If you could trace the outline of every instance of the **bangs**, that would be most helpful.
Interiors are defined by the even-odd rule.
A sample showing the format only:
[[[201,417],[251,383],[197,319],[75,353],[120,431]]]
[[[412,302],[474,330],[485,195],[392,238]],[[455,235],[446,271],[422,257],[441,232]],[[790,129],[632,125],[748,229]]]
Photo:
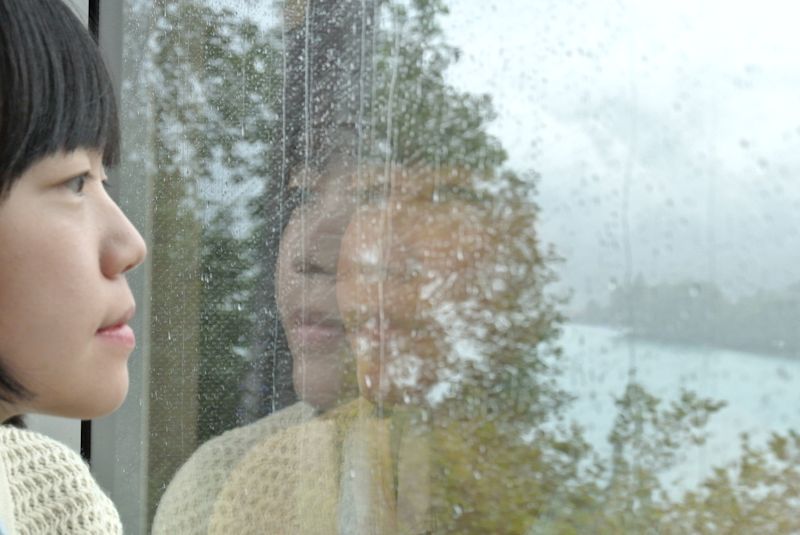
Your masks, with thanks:
[[[119,160],[119,129],[116,104],[111,81],[97,47],[80,20],[61,0],[0,0],[0,195],[6,194],[15,180],[30,166],[45,156],[61,151],[69,152],[79,148],[102,150],[104,164],[111,167]]]

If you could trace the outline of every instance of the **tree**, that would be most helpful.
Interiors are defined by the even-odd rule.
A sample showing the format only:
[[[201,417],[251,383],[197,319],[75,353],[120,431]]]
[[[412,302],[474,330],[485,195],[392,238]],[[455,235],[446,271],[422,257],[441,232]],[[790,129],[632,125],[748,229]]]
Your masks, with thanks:
[[[381,25],[376,29],[373,94],[369,109],[371,141],[368,154],[384,178],[387,200],[361,227],[374,230],[385,217],[395,252],[388,252],[388,270],[403,279],[395,291],[384,285],[382,306],[387,317],[415,317],[415,331],[407,335],[405,354],[439,361],[428,389],[416,396],[406,391],[406,398],[427,408],[433,447],[432,507],[438,533],[522,533],[546,508],[552,495],[571,485],[583,486],[579,479],[591,451],[579,433],[564,421],[564,409],[570,397],[557,386],[559,352],[557,339],[563,318],[558,311],[559,300],[547,292],[555,277],[551,267],[557,258],[542,246],[536,233],[538,208],[534,202],[536,174],[520,175],[504,167],[507,156],[498,140],[488,134],[488,126],[495,116],[489,96],[474,96],[451,87],[444,80],[445,69],[458,59],[458,51],[446,44],[438,19],[448,11],[444,2],[419,0],[408,3],[379,3]],[[452,274],[457,282],[432,297],[426,293],[431,284],[444,284]],[[432,405],[422,399],[438,386],[445,393]],[[361,293],[369,298],[370,291],[362,285],[343,294]],[[408,265],[416,261],[420,275],[410,275]],[[379,238],[371,234],[361,240],[373,244]],[[352,310],[368,305],[359,301]]]
[[[269,152],[278,135],[282,56],[273,36],[260,30],[256,24],[236,18],[230,11],[218,12],[199,2],[132,3],[132,16],[147,28],[142,45],[147,48],[137,77],[124,88],[139,103],[127,110],[126,124],[148,126],[137,136],[147,144],[128,151],[133,164],[151,174],[153,221],[151,251],[152,267],[150,395],[149,406],[150,508],[153,512],[166,483],[201,441],[237,424],[238,386],[252,358],[249,349],[253,318],[251,310],[253,267],[257,262],[247,231],[246,203],[225,194],[237,185],[259,192],[268,178]]]
[[[431,511],[437,533],[640,533],[652,527],[721,526],[735,503],[748,503],[733,518],[743,519],[747,510],[754,526],[768,526],[752,513],[762,507],[776,515],[787,515],[795,495],[791,486],[763,497],[744,491],[749,485],[791,483],[796,437],[774,439],[767,454],[745,448],[740,482],[721,468],[702,490],[674,500],[666,491],[660,476],[678,461],[682,448],[702,441],[705,425],[721,405],[688,392],[667,406],[633,382],[619,401],[610,458],[604,458],[564,416],[571,396],[559,387],[561,301],[550,293],[557,258],[537,238],[536,173],[508,170],[503,146],[487,132],[494,113],[490,97],[465,94],[445,82],[444,73],[459,53],[446,43],[438,18],[448,13],[443,0],[381,1],[372,3],[316,1],[287,15],[285,32],[261,29],[253,22],[199,3],[162,1],[145,9],[153,15],[147,63],[135,90],[152,113],[151,156],[140,152],[141,164],[153,174],[153,300],[150,447],[150,505],[157,503],[161,488],[201,441],[291,401],[291,358],[280,344],[281,327],[274,303],[274,267],[277,241],[289,216],[285,193],[286,181],[299,166],[324,168],[333,157],[346,157],[384,177],[384,198],[403,205],[392,213],[373,210],[377,220],[394,219],[406,261],[414,248],[437,283],[447,281],[448,271],[460,275],[434,307],[424,308],[422,274],[406,263],[398,268],[404,278],[394,306],[406,297],[423,322],[416,334],[442,362],[430,386],[447,385],[436,399],[396,405],[378,414],[390,421],[408,419],[425,429],[432,445]],[[228,200],[218,183],[253,186],[246,202]],[[690,320],[702,317],[703,307],[692,304]],[[641,283],[632,299],[651,298]],[[772,456],[784,462],[778,473],[769,465]],[[425,252],[440,256],[426,265]],[[693,288],[677,288],[690,297]]]

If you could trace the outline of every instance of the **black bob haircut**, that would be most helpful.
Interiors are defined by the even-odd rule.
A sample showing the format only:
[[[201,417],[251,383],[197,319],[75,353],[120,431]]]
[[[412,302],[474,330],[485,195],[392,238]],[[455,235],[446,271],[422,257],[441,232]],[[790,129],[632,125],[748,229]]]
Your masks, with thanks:
[[[62,0],[0,0],[0,203],[7,197],[14,183],[29,167],[45,157],[62,151],[67,152],[82,148],[102,151],[105,166],[115,165],[119,157],[119,128],[116,103],[111,80],[95,43],[81,21]],[[9,402],[30,398],[34,395],[10,375],[0,360],[0,400]]]
[[[61,151],[68,152],[81,148],[102,150],[104,166],[113,166],[119,159],[119,127],[115,97],[110,77],[94,41],[78,17],[62,0],[0,0],[0,200],[7,195],[16,179],[40,159]]]

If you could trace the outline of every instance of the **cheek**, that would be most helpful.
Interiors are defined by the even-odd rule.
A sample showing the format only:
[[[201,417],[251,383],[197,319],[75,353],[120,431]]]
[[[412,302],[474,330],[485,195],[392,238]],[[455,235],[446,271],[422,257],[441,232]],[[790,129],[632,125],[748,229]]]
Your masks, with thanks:
[[[63,240],[32,240],[22,243],[0,239],[5,253],[0,255],[0,280],[2,280],[2,292],[0,292],[0,313],[6,318],[17,316],[16,319],[21,321],[50,316],[57,318],[64,314],[65,307],[71,309],[92,298],[88,284],[98,274],[99,266],[90,266],[86,251],[82,251],[75,245]]]
[[[291,265],[291,253],[287,240],[282,240],[279,249],[278,259],[275,268],[275,290],[276,294],[275,296],[278,308],[283,319],[290,308],[291,300],[293,279]]]
[[[68,344],[93,321],[102,319],[92,317],[89,313],[103,302],[98,283],[101,276],[97,251],[87,248],[91,240],[78,230],[64,225],[47,224],[49,219],[42,217],[40,226],[29,225],[24,228],[9,227],[6,221],[0,236],[0,278],[2,285],[0,292],[0,330],[4,335],[2,344],[11,339],[18,339],[32,346],[42,345],[55,335],[65,337],[63,343]]]
[[[24,292],[17,292],[14,301],[26,300],[17,306],[10,306],[8,300],[0,298],[0,355],[10,374],[33,393],[39,395],[47,393],[48,398],[61,384],[71,384],[89,370],[82,369],[90,350],[96,326],[92,319],[98,316],[92,314],[93,310],[83,305],[79,293],[43,284]]]

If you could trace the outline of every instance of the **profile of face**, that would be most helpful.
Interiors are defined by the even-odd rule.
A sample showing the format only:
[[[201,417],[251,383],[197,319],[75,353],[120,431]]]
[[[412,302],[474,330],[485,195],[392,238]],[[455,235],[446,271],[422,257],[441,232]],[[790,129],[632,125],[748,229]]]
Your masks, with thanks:
[[[470,343],[482,323],[477,317],[483,308],[480,288],[484,267],[495,242],[487,231],[487,211],[473,201],[473,193],[463,175],[444,176],[439,173],[413,173],[402,171],[394,175],[386,190],[391,192],[386,200],[360,208],[346,229],[339,259],[337,295],[351,346],[356,356],[358,385],[362,395],[375,402],[431,405],[446,396],[458,381],[464,366],[472,361]]]
[[[94,418],[111,412],[122,403],[128,388],[127,362],[136,341],[128,323],[134,313],[134,300],[125,276],[126,272],[143,261],[146,251],[143,239],[107,193],[101,153],[79,149],[68,153],[57,153],[40,160],[25,171],[0,203],[0,355],[6,372],[32,394],[29,398],[1,406],[5,417],[30,411],[79,418]]]
[[[321,173],[306,171],[295,172],[289,185],[291,201],[295,206],[280,243],[276,274],[277,303],[293,360],[293,384],[299,398],[320,409],[326,409],[357,395],[353,367],[353,360],[336,299],[337,266],[342,236],[356,206],[352,192],[353,171],[344,165],[330,165]]]

